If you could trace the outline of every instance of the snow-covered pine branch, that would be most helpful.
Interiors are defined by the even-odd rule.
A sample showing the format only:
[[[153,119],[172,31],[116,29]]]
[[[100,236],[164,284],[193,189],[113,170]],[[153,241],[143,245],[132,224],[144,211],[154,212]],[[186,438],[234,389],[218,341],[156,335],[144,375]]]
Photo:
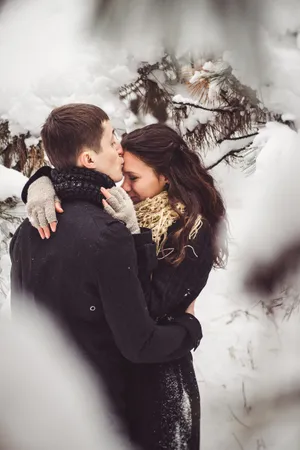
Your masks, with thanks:
[[[40,139],[31,137],[29,132],[16,135],[12,134],[9,127],[9,122],[6,120],[0,120],[0,164],[2,164],[8,168],[12,168],[22,173],[28,177],[36,170],[44,164],[45,154]]]
[[[221,60],[211,61],[195,61],[188,63],[184,58],[177,60],[169,55],[165,55],[161,61],[153,64],[143,63],[138,70],[139,77],[133,82],[120,88],[120,96],[132,113],[130,120],[130,128],[140,126],[152,120],[167,123],[177,129],[191,146],[197,151],[206,151],[227,140],[242,139],[242,135],[254,136],[260,126],[276,116],[265,108],[254,91],[239,82],[228,65]]]
[[[9,244],[11,238],[17,227],[25,218],[25,209],[23,204],[20,199],[22,188],[27,180],[27,178],[17,171],[12,169],[9,169],[0,164],[0,309],[6,300],[9,292],[9,275],[10,271]]]

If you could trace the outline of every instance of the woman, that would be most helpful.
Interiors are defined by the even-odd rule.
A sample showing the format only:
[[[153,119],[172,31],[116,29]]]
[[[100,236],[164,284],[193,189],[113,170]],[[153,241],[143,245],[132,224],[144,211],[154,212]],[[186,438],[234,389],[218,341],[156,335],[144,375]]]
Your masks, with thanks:
[[[147,300],[151,316],[159,322],[169,320],[185,311],[187,307],[199,294],[206,284],[212,266],[223,266],[226,255],[226,246],[219,245],[217,237],[220,225],[224,222],[225,210],[222,198],[214,186],[213,180],[201,163],[197,154],[189,149],[186,143],[173,129],[161,124],[153,124],[125,135],[121,142],[124,152],[124,178],[123,187],[134,203],[139,226],[143,228],[150,228],[157,247],[157,262],[149,261],[146,254],[138,256],[140,276]],[[171,449],[199,450],[200,437],[200,399],[191,354],[186,357],[166,364],[140,365],[128,364],[128,416],[134,441],[146,450]],[[114,188],[110,191],[101,190],[105,197],[104,206],[108,212],[126,222],[128,218],[128,204],[118,189]]]

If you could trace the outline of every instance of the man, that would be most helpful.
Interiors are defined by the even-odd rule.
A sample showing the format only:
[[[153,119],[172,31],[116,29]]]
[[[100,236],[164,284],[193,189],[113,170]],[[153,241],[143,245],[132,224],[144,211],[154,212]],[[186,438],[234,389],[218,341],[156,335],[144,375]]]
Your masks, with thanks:
[[[125,397],[126,391],[126,379],[125,372],[126,359],[136,363],[157,363],[179,358],[198,345],[201,337],[201,328],[197,319],[188,313],[164,326],[159,326],[149,317],[142,289],[138,277],[137,254],[143,250],[147,253],[156,252],[149,233],[132,235],[124,224],[108,215],[103,209],[100,187],[109,188],[122,179],[122,150],[114,135],[114,131],[106,113],[96,106],[83,104],[71,104],[53,110],[45,122],[41,133],[43,144],[49,159],[55,168],[51,175],[56,191],[64,202],[64,213],[61,217],[57,231],[51,238],[43,241],[28,220],[23,221],[13,238],[10,249],[12,264],[11,278],[12,288],[12,308],[19,294],[25,294],[51,311],[74,341],[95,370],[105,387],[118,415],[125,421],[126,413]]]

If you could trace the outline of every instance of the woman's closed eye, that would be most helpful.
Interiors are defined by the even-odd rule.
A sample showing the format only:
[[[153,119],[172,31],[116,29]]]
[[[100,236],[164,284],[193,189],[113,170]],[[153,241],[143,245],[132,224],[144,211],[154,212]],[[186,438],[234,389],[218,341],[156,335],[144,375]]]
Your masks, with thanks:
[[[138,175],[127,171],[124,171],[123,174],[125,178],[126,179],[130,181],[134,181],[138,179],[139,177]]]

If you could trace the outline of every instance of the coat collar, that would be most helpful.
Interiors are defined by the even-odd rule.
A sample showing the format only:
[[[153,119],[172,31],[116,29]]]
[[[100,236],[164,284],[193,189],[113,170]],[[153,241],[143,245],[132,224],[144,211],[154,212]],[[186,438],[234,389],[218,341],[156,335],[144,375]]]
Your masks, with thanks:
[[[51,172],[51,178],[58,197],[62,200],[86,200],[101,206],[103,197],[100,191],[101,186],[108,189],[116,185],[109,176],[91,169],[89,169],[76,167],[69,170],[61,170],[53,169]]]

